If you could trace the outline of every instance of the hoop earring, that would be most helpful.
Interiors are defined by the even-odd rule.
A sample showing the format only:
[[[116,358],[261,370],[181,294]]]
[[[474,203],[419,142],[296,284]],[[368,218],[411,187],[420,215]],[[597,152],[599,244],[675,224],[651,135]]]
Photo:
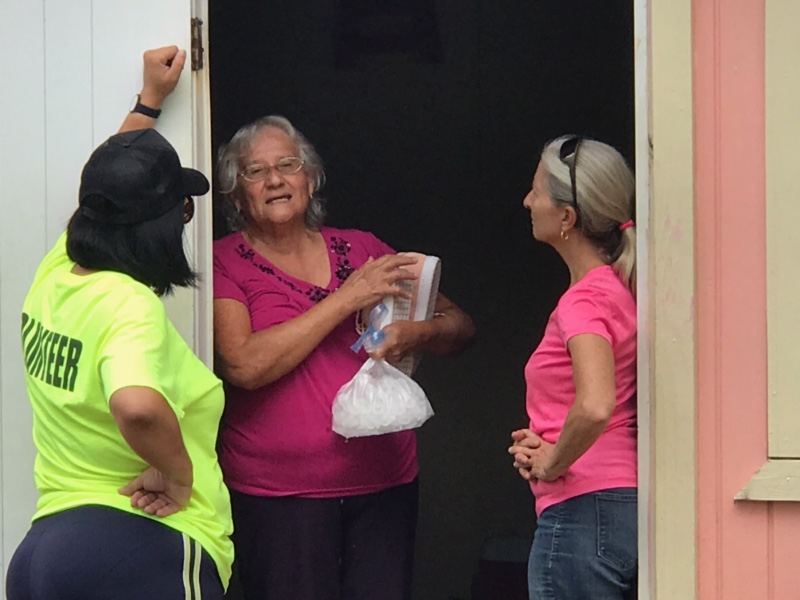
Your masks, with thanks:
[[[569,239],[569,235],[563,230],[562,229],[560,233],[561,239],[565,241]]]

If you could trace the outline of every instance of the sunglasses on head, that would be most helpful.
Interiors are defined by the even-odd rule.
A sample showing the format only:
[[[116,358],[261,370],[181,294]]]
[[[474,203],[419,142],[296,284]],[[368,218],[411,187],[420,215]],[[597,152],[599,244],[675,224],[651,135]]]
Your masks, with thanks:
[[[577,212],[578,208],[577,193],[576,172],[579,150],[584,137],[574,135],[566,138],[562,143],[559,152],[559,157],[561,161],[569,167],[570,180],[571,186],[573,207]]]

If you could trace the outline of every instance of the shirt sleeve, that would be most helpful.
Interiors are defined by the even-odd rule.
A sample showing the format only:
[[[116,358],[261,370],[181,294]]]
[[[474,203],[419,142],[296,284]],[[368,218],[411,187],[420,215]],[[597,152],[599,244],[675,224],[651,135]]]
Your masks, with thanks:
[[[163,305],[155,295],[151,298],[133,293],[116,307],[111,326],[104,337],[98,356],[98,368],[107,402],[118,389],[134,386],[151,388],[163,396],[180,420],[183,416],[183,411],[172,396],[172,391],[177,389],[175,385],[176,370],[169,347],[167,329],[169,325]]]
[[[213,295],[214,299],[233,299],[247,305],[247,298],[243,290],[232,275],[224,257],[223,258],[224,250],[219,250],[214,252],[214,276]]]
[[[567,293],[558,304],[558,323],[565,346],[571,338],[583,334],[595,334],[601,336],[613,345],[613,338],[610,320],[613,314],[613,309],[608,298],[597,290],[589,289],[580,289]]]

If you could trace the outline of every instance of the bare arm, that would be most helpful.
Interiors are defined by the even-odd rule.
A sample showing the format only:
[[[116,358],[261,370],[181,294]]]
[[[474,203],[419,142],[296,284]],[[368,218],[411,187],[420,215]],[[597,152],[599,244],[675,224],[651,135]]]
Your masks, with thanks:
[[[256,389],[274,381],[291,371],[352,311],[343,297],[333,294],[303,314],[291,320],[258,332],[253,333],[248,308],[243,304],[233,299],[218,299],[214,301],[214,329],[217,369],[226,380],[244,389]]]
[[[595,443],[606,428],[616,406],[615,364],[612,347],[606,339],[594,334],[582,334],[569,339],[568,348],[572,357],[576,396],[557,442],[550,444],[528,430],[521,430],[513,433],[514,445],[508,450],[515,458],[515,466],[526,479],[533,477],[549,482],[560,476]]]
[[[176,87],[186,60],[186,50],[179,50],[176,45],[148,50],[143,54],[143,85],[140,95],[141,103],[153,109],[161,109],[165,99]],[[156,120],[148,116],[138,113],[128,113],[125,118],[118,132],[121,133],[133,130],[153,128]]]
[[[161,394],[149,387],[129,386],[116,391],[110,398],[110,410],[124,438],[137,455],[172,481],[182,486],[191,486],[193,481],[192,462],[184,445],[179,423],[173,411]]]
[[[257,389],[282,377],[293,369],[314,350],[325,337],[343,320],[359,310],[377,303],[386,295],[396,295],[401,293],[397,282],[404,279],[413,279],[413,275],[401,266],[415,263],[416,259],[399,255],[387,255],[364,265],[352,274],[338,290],[301,315],[288,321],[261,331],[253,332],[247,307],[233,299],[218,299],[214,301],[214,326],[217,369],[226,380],[244,389]]]
[[[443,294],[438,294],[434,310],[434,318],[430,320],[397,322],[387,325],[383,330],[386,336],[383,344],[371,354],[375,359],[384,358],[393,363],[399,361],[411,352],[427,352],[435,354],[453,354],[464,348],[476,336],[476,328],[471,318]]]

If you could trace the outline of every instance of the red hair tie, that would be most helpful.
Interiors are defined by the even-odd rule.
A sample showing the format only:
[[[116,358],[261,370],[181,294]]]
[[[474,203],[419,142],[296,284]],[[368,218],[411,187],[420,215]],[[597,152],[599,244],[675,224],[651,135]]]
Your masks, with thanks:
[[[626,230],[634,226],[634,222],[633,220],[629,220],[619,225],[619,230],[624,232]]]

